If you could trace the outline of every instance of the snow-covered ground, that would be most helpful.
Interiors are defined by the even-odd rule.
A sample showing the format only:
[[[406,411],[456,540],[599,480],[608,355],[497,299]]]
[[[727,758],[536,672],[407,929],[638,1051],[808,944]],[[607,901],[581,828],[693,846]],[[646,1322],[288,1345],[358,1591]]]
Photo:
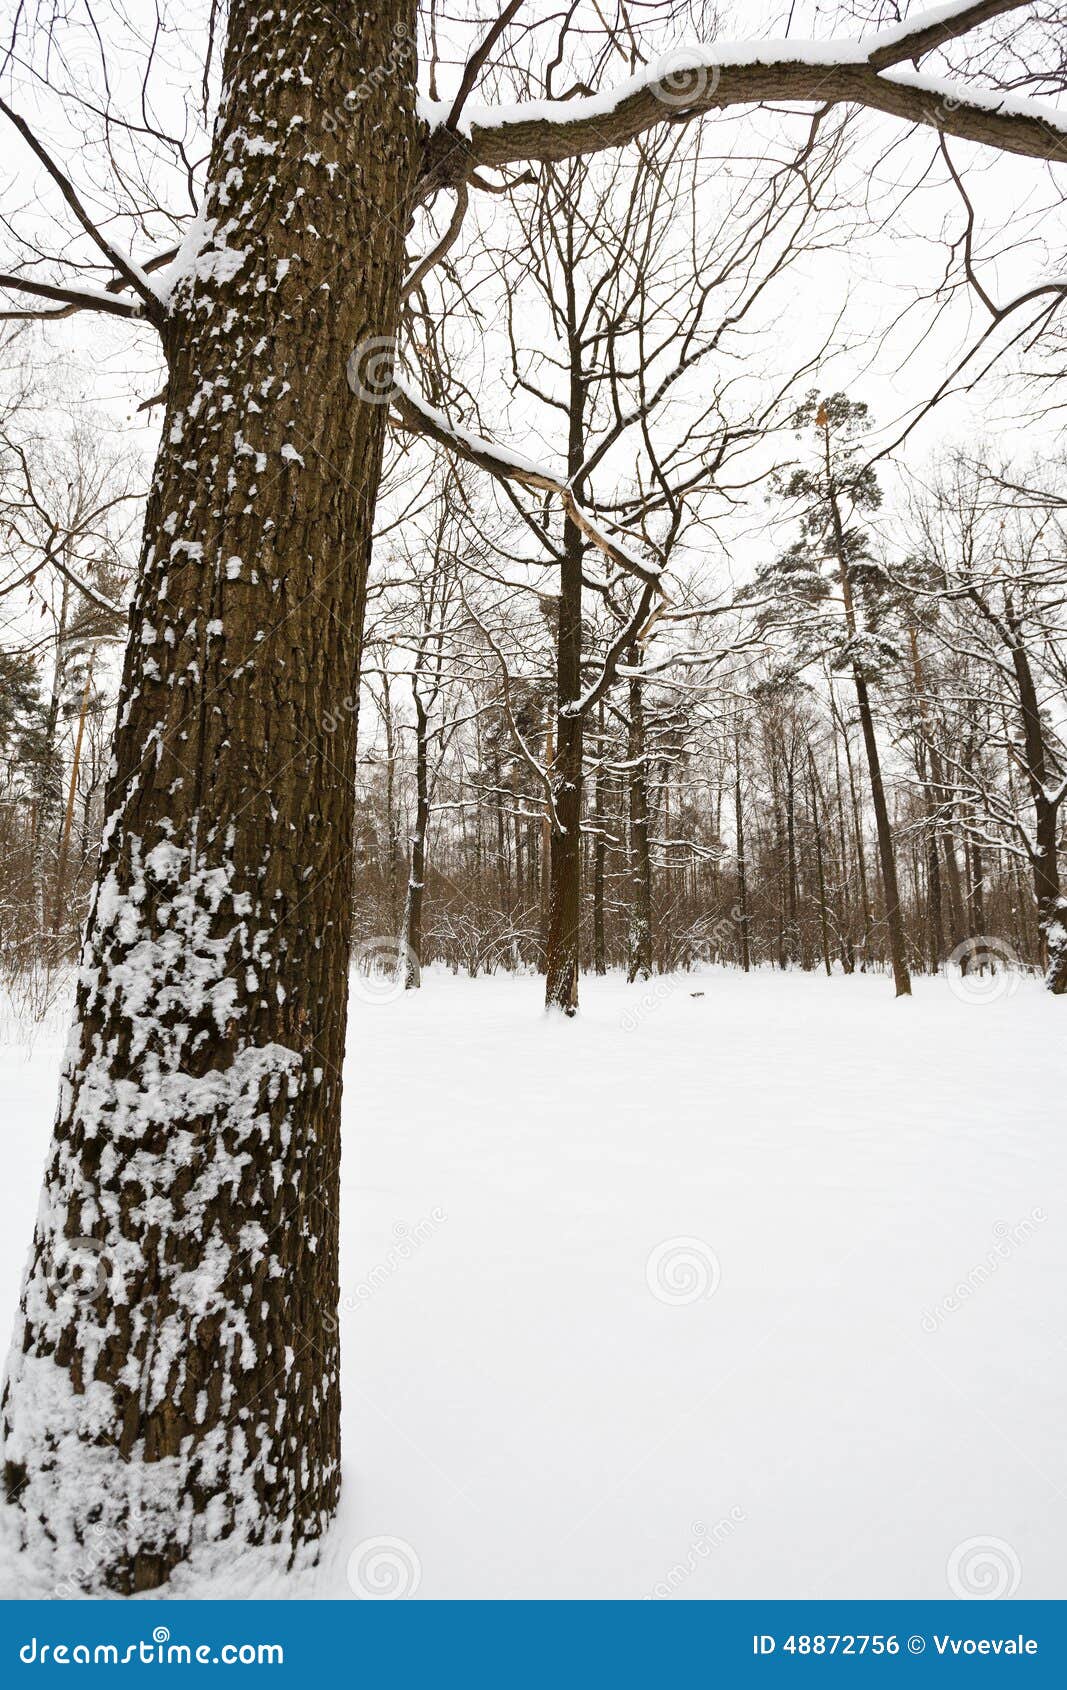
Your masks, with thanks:
[[[342,1512],[320,1568],[273,1583],[235,1572],[232,1588],[189,1593],[342,1597],[398,1591],[425,1597],[941,1597],[958,1593],[1061,1597],[1067,1407],[1064,1058],[1067,1009],[1028,980],[990,1002],[961,1002],[944,981],[918,981],[913,1002],[895,1002],[887,979],[709,972],[628,988],[617,978],[583,981],[583,1013],[573,1025],[544,1019],[535,979],[457,980],[431,971],[421,992],[388,1003],[353,1002],[346,1079],[342,1287],[346,1486]],[[61,1042],[58,1029],[28,1050],[14,1041],[0,1055],[6,1126],[0,1205],[0,1308],[12,1308],[36,1202]]]

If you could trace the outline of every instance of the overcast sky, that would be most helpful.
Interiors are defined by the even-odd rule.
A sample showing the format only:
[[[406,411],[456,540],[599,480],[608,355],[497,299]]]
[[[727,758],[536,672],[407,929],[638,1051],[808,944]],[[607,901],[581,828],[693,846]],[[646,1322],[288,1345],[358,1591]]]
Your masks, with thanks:
[[[877,445],[891,443],[986,324],[983,308],[964,292],[935,306],[933,297],[949,262],[946,240],[959,238],[964,212],[929,131],[910,133],[895,121],[861,111],[852,123],[853,146],[842,172],[842,192],[858,208],[867,201],[847,242],[804,258],[768,304],[754,356],[785,371],[834,327],[833,350],[810,385],[844,389],[868,402],[878,422]],[[953,142],[952,157],[969,185],[977,217],[975,247],[989,292],[1001,300],[1064,265],[1064,217],[1049,170],[1036,163]],[[84,313],[40,335],[40,348],[69,354],[82,369],[82,390],[123,429],[134,432],[150,459],[161,412],[139,413],[135,407],[159,388],[160,361],[151,333]],[[944,445],[987,438],[995,449],[1023,456],[1055,449],[1058,417],[1032,418],[1034,394],[1013,378],[1017,360],[1009,355],[975,392],[950,399],[915,429],[896,459],[922,472]],[[791,8],[759,1],[722,9],[721,40],[777,35],[854,38],[863,31],[847,7],[798,3]],[[23,109],[39,120],[86,190],[104,204],[109,190],[100,153],[80,146],[76,126],[20,68],[12,76]],[[203,25],[196,8],[182,11],[183,28],[167,36],[157,98],[170,123],[179,124],[187,96],[196,104],[196,62],[202,53]],[[46,245],[55,200],[20,140],[11,136],[5,152],[5,209]],[[488,414],[507,418],[514,442],[554,455],[541,421],[532,411],[508,405],[506,362],[490,337],[471,349]],[[726,158],[781,145],[785,136],[803,137],[806,116],[744,112],[709,120],[709,150]],[[76,3],[61,41],[59,81],[84,91],[100,84],[99,48]],[[109,57],[111,100],[137,114],[137,52]],[[171,175],[167,202],[180,217],[189,209],[180,179]],[[142,258],[167,232],[158,218],[137,245]],[[451,22],[457,60],[478,31]],[[144,0],[131,0],[131,15],[147,29],[156,13]],[[495,4],[448,9],[483,21],[495,15]],[[121,28],[108,2],[109,31],[118,38]],[[693,35],[686,30],[663,38],[664,47]],[[45,64],[40,39],[34,51],[38,70]],[[3,235],[7,258],[14,256],[9,235]],[[493,377],[503,384],[494,404]]]

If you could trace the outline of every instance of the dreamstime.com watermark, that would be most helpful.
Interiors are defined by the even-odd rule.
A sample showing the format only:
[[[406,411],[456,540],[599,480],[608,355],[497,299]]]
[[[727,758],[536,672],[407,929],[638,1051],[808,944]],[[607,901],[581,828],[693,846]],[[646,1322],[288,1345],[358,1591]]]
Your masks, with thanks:
[[[681,989],[681,982],[677,973],[658,977],[654,982],[647,983],[641,996],[627,1007],[620,1019],[620,1026],[625,1031],[633,1031],[651,1014],[657,1010]],[[720,916],[700,936],[699,944],[694,946],[694,961],[713,960],[733,936],[743,918],[743,911],[735,904],[727,913]]]
[[[921,1322],[923,1330],[930,1333],[938,1331],[949,1316],[963,1308],[994,1275],[1011,1255],[1033,1236],[1037,1229],[1048,1217],[1040,1206],[1034,1206],[1029,1215],[1014,1224],[1000,1222],[994,1228],[995,1242],[982,1261],[974,1265],[946,1296],[942,1298],[931,1308],[924,1309]]]
[[[81,1302],[92,1302],[104,1292],[108,1284],[109,1270],[103,1241],[87,1236],[66,1237],[60,1234],[52,1239],[41,1260],[42,1274],[56,1297],[71,1297]]]
[[[734,1535],[738,1525],[748,1518],[742,1506],[734,1505],[727,1514],[710,1526],[700,1521],[693,1523],[691,1540],[684,1558],[672,1565],[663,1578],[656,1583],[644,1600],[669,1600],[685,1582],[711,1555],[716,1549]]]
[[[363,75],[355,88],[347,92],[339,103],[322,114],[320,124],[323,130],[333,134],[352,117],[362,104],[378,89],[392,86],[406,74],[410,76],[414,71],[417,56],[415,39],[402,23],[393,27],[391,48],[381,64],[373,67]]]
[[[80,1559],[76,1564],[68,1566],[61,1581],[53,1588],[54,1599],[75,1600],[83,1597],[92,1589],[101,1568],[118,1560],[128,1548],[130,1533],[137,1530],[160,1503],[169,1504],[172,1500],[169,1492],[149,1481],[142,1481],[139,1496],[131,1499],[121,1526],[99,1522],[90,1526],[80,1547]]]
[[[951,122],[961,103],[959,99],[949,94],[944,94],[933,108],[933,114],[932,118],[933,126],[940,128]]]
[[[363,403],[371,405],[389,405],[398,391],[395,373],[395,340],[389,336],[376,335],[365,338],[355,346],[349,356],[346,368],[347,381],[352,394]]]
[[[672,996],[677,988],[672,977],[660,977],[646,987],[639,999],[628,1007],[620,1019],[620,1025],[624,1031],[634,1031],[646,1017],[657,1009]]]
[[[284,1648],[279,1643],[251,1643],[195,1644],[173,1643],[168,1627],[158,1626],[153,1630],[151,1639],[128,1644],[98,1643],[52,1644],[33,1637],[19,1649],[19,1661],[26,1665],[80,1665],[95,1666],[152,1665],[168,1666],[211,1665],[284,1665]]]
[[[382,1260],[375,1264],[354,1287],[353,1291],[342,1296],[339,1302],[337,1316],[325,1316],[325,1325],[335,1324],[341,1315],[353,1312],[371,1300],[425,1245],[437,1232],[447,1219],[446,1211],[439,1206],[435,1206],[412,1226],[400,1221],[394,1227],[394,1241]]]

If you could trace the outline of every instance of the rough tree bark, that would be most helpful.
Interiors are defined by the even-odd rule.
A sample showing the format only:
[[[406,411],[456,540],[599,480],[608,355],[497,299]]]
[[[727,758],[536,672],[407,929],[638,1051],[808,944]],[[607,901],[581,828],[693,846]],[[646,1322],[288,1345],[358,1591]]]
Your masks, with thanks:
[[[386,412],[368,389],[352,404],[344,379],[349,351],[393,342],[416,167],[413,85],[397,46],[412,40],[415,0],[337,10],[323,0],[230,1],[221,108],[212,147],[199,255],[157,315],[170,361],[170,388],[130,624],[99,873],[82,955],[77,1012],[3,1401],[6,1485],[27,1548],[95,1555],[94,1583],[123,1592],[153,1587],[182,1561],[269,1542],[291,1557],[321,1534],[337,1498],[339,1421],[335,1327],[339,1076],[346,1012],[355,723],[340,706],[358,674],[364,583]],[[702,77],[686,115],[766,100],[859,103],[1033,158],[1062,157],[1063,129],[1045,118],[932,95],[881,73],[929,50],[955,27],[944,20],[835,66],[801,51],[771,66],[745,58]],[[567,103],[565,119],[539,112],[431,135],[421,183],[426,191],[515,160],[563,158],[621,144],[678,113],[653,78],[611,105]],[[577,911],[555,910],[550,997],[570,1007],[576,994]],[[577,858],[581,722],[557,761]],[[14,285],[80,306],[89,296],[28,278]],[[978,0],[959,27],[1012,8],[1019,0]],[[561,706],[572,697],[570,657],[561,666]],[[143,306],[115,299],[106,308],[127,317]]]
[[[827,893],[824,862],[823,843],[818,804],[819,793],[813,752],[809,745],[808,752],[809,782],[813,839],[816,861],[816,873],[819,898],[819,908],[821,947],[825,973],[829,977],[832,973],[830,950]]]
[[[582,639],[583,536],[569,511],[565,517],[560,567],[557,642],[557,702],[555,757],[550,769],[555,813],[551,832],[549,907],[546,953],[545,1003],[571,1017],[577,1013],[580,957],[581,889],[581,838],[584,714],[578,707],[581,693]],[[567,468],[576,498],[583,496],[580,472],[586,456],[585,415],[587,395],[572,269],[564,279],[569,365]],[[574,230],[569,222],[564,234],[569,250]]]
[[[629,859],[630,891],[628,962],[627,982],[650,978],[652,973],[652,875],[649,836],[649,814],[644,712],[643,681],[639,674],[631,673],[628,691],[629,726],[628,733]],[[628,662],[634,671],[640,667],[642,654],[637,646],[630,649]]]
[[[894,849],[878,746],[866,677],[859,662],[853,664],[853,674],[862,733],[865,746],[875,819],[891,962],[897,997],[912,995],[899,893]],[[838,562],[849,639],[854,640],[858,630],[842,520],[830,461],[830,432],[828,426],[825,430],[825,446],[828,496],[831,510],[834,548]]]
[[[157,1586],[177,1564],[268,1543],[288,1559],[322,1534],[338,1498],[337,1220],[340,1078],[346,1010],[355,745],[351,715],[338,707],[358,671],[363,590],[386,412],[381,404],[353,401],[345,377],[350,352],[394,333],[417,151],[411,73],[374,77],[371,68],[397,62],[398,30],[412,36],[414,0],[351,11],[345,28],[322,0],[265,11],[251,0],[232,0],[200,256],[177,286],[162,325],[171,378],[130,623],[99,873],[83,949],[77,1012],[3,1401],[6,1491],[29,1552],[65,1545],[98,1586],[125,1593]]]
[[[560,576],[559,621],[557,644],[557,706],[555,752],[551,773],[555,816],[551,828],[549,910],[546,955],[545,1007],[560,1009],[569,1017],[577,1012],[581,905],[581,826],[584,717],[574,708],[580,696],[581,672],[582,536],[570,517],[566,518]]]
[[[421,984],[422,950],[422,922],[426,867],[426,845],[430,816],[427,712],[416,682],[412,688],[416,719],[416,808],[415,823],[411,839],[410,864],[404,916],[404,952],[403,959],[405,990],[418,989]]]
[[[850,976],[855,970],[855,951],[852,927],[852,900],[850,890],[849,846],[844,807],[839,748],[839,730],[836,710],[831,693],[832,713],[832,738],[834,758],[834,791],[837,822],[837,888],[838,892],[837,919],[839,950],[843,971]]]
[[[749,972],[751,967],[747,889],[747,865],[742,787],[742,761],[740,728],[735,726],[734,743],[734,799],[736,843],[737,907],[741,967],[745,973]]]
[[[596,830],[594,844],[593,888],[593,970],[599,977],[606,974],[605,893],[606,846],[606,819],[604,801],[605,774],[603,766],[605,739],[605,718],[603,702],[598,707],[597,746],[598,759],[594,787],[594,813]]]
[[[1035,825],[1033,846],[1029,853],[1041,931],[1046,950],[1046,986],[1055,995],[1067,994],[1067,901],[1061,895],[1057,846],[1058,819],[1063,787],[1050,787],[1050,762],[1038,694],[1020,622],[1009,609],[1007,620],[1010,637],[1010,651],[1022,719],[1026,774],[1034,811]]]

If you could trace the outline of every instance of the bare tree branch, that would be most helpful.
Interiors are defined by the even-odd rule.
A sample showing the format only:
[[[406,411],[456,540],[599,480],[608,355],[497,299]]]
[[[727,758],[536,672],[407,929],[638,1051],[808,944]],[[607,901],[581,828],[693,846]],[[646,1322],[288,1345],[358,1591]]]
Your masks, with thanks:
[[[550,492],[558,498],[582,534],[620,569],[637,577],[662,595],[661,572],[650,568],[630,550],[628,540],[609,535],[579,503],[569,485],[552,471],[516,454],[509,454],[482,437],[451,424],[446,417],[406,386],[396,381],[392,402],[400,425],[409,432],[424,436],[504,482],[515,482],[536,490]]]

